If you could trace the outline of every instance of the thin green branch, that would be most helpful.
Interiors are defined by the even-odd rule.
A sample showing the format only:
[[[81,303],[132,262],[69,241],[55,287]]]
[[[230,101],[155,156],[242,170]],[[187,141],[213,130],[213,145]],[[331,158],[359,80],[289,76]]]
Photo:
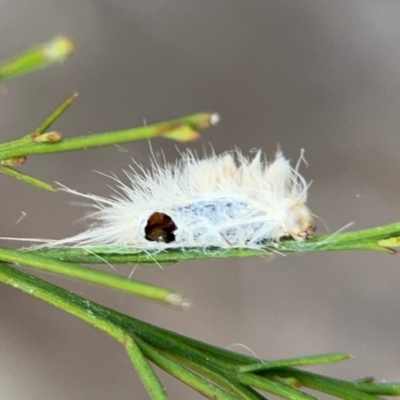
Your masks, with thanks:
[[[26,254],[39,255],[54,259],[59,259],[76,263],[99,263],[99,258],[108,263],[121,264],[129,263],[142,264],[164,264],[173,263],[178,261],[229,258],[254,257],[264,257],[276,253],[280,254],[296,252],[315,252],[349,250],[370,250],[384,252],[390,254],[398,254],[395,250],[386,246],[399,246],[400,228],[400,222],[384,226],[352,232],[333,235],[320,236],[301,242],[288,239],[277,243],[267,244],[263,250],[247,249],[222,249],[218,248],[200,249],[191,248],[187,249],[172,249],[150,254],[137,248],[118,246],[105,246],[73,247],[33,250],[25,249]]]
[[[21,252],[4,248],[0,248],[0,260],[4,262],[8,262],[52,273],[58,274],[108,287],[109,288],[149,299],[184,308],[188,306],[189,302],[181,293],[164,288],[105,272],[78,265],[68,263],[63,261],[55,260],[39,256],[34,256]]]
[[[228,392],[209,382],[200,376],[183,367],[170,359],[161,352],[155,349],[140,339],[138,343],[146,357],[169,374],[203,395],[208,398],[222,400],[234,400],[238,398]]]
[[[61,134],[57,132],[51,132],[46,135],[47,136],[43,135],[56,121],[58,119],[68,110],[75,101],[79,94],[74,93],[61,103],[49,116],[45,118],[33,132],[18,139],[6,142],[0,144],[0,149],[3,151],[16,148],[21,146],[30,145],[35,142],[54,142],[62,140]]]
[[[167,358],[171,359],[212,381],[234,395],[238,398],[244,400],[265,400],[265,398],[251,388],[243,385],[235,380],[235,375],[231,373],[226,373],[226,371],[214,370],[192,361],[184,357],[174,354],[159,351],[159,353],[164,354]]]
[[[298,370],[289,368],[283,370],[269,371],[261,375],[273,378],[275,374],[282,377],[293,377],[299,381],[302,385],[311,389],[325,393],[346,400],[373,400],[382,399],[359,390],[357,388],[354,383],[342,381],[342,380],[331,378],[321,375]],[[376,394],[380,394],[377,389]],[[400,391],[396,394],[399,395]]]
[[[67,98],[47,117],[43,120],[33,132],[33,133],[27,136],[27,138],[33,138],[46,132],[65,112],[71,107],[78,97],[78,93],[75,92]]]
[[[252,365],[256,362],[261,362],[252,357],[243,355],[219,348],[149,324],[128,316],[130,322],[134,320],[134,331],[142,340],[151,341],[148,343],[162,351],[167,351],[179,359],[186,359],[188,363],[196,363],[201,366],[223,374],[233,379],[238,374],[233,371],[238,371],[241,366]],[[362,387],[363,390],[358,390],[357,386],[360,382],[349,382],[331,378],[321,375],[302,371],[293,368],[281,367],[260,374],[263,376],[271,378],[279,377],[279,379],[286,378],[299,382],[304,386],[345,399],[352,400],[352,395],[356,392],[358,397],[353,399],[364,400],[371,400],[371,396],[366,393],[372,393],[380,395],[386,395],[390,388],[390,395],[395,396],[400,396],[400,383],[377,384],[369,383],[369,392]],[[128,327],[129,323],[126,324],[126,316],[119,315],[119,317],[109,316],[114,321],[118,321]],[[285,362],[285,360],[270,361],[268,360],[260,360],[265,363],[276,363]],[[313,364],[314,356],[310,356],[310,365]],[[198,352],[193,353],[193,349],[201,350]],[[230,365],[227,370],[222,366]],[[218,360],[224,360],[224,363],[219,363]],[[382,391],[379,390],[382,384]]]
[[[117,131],[87,135],[66,139],[56,142],[34,142],[24,145],[10,148],[10,142],[7,143],[7,147],[3,148],[0,144],[0,160],[6,160],[33,155],[46,154],[69,151],[82,150],[116,144],[158,137],[167,137],[171,134],[171,138],[175,140],[187,141],[197,139],[198,135],[197,131],[211,126],[218,122],[218,115],[210,113],[203,113],[189,116],[166,122],[135,128]]]
[[[127,335],[125,341],[125,348],[130,359],[137,373],[147,391],[153,400],[168,400],[167,394],[161,382],[156,375],[147,360],[139,346],[136,343],[136,337],[134,341],[131,335]]]
[[[75,51],[75,46],[69,38],[61,36],[55,38],[49,42],[32,48],[10,60],[4,62],[2,66],[0,66],[0,82],[4,82],[13,78],[30,73],[39,69],[45,68],[53,64],[62,62]]]
[[[135,335],[144,340],[153,347],[161,351],[179,356],[197,364],[201,365],[215,372],[222,371],[231,376],[235,375],[237,369],[235,365],[216,355],[212,355],[189,345],[185,341],[181,341],[178,337],[165,330],[163,330],[149,324],[143,324],[143,322],[135,319],[134,330]]]
[[[45,132],[76,100],[77,93],[70,96],[64,101],[31,133],[18,139],[0,144],[0,172],[44,190],[55,192],[56,190],[53,186],[13,169],[8,165],[19,165],[26,162],[26,156],[30,155],[86,149],[154,137],[163,137],[183,142],[197,139],[199,135],[198,130],[206,128],[218,122],[217,114],[198,114],[171,121],[144,127],[106,133],[82,136],[64,140],[59,132]]]
[[[196,372],[209,369],[209,373],[205,375],[208,379],[216,378],[215,374],[220,374],[221,384],[228,376],[234,386],[226,385],[225,389],[236,387],[235,397],[239,399],[261,399],[251,388],[255,387],[291,400],[310,399],[314,398],[284,384],[289,381],[281,378],[293,378],[307,387],[345,399],[358,400],[373,400],[378,398],[367,393],[366,384],[370,393],[378,394],[390,392],[391,395],[400,395],[400,385],[396,384],[375,385],[371,383],[347,382],[297,370],[284,367],[264,372],[259,375],[234,373],[240,366],[239,361],[243,361],[243,365],[254,364],[259,360],[220,349],[154,326],[109,309],[40,279],[13,268],[0,262],[0,281],[17,289],[49,303],[79,318],[107,334],[128,348],[131,359],[148,389],[154,384],[154,377],[143,355],[167,370],[176,368],[176,376],[184,382],[206,394],[203,377],[198,379],[190,372],[190,364]],[[178,359],[184,359],[189,367],[186,374],[169,360],[167,352]],[[153,399],[163,398],[159,390],[157,394],[151,393]],[[220,392],[214,385],[208,389],[225,395],[224,391]],[[244,390],[240,391],[241,383]],[[160,352],[160,357],[154,356]],[[279,382],[273,382],[278,378]],[[231,358],[233,362],[227,361]],[[243,396],[239,397],[240,392]]]
[[[375,384],[369,383],[364,383],[356,382],[358,383],[353,383],[353,387],[358,390],[369,394],[387,396],[400,396],[400,383],[373,383]]]
[[[124,345],[133,364],[134,365],[147,389],[150,382],[155,382],[151,378],[149,372],[143,364],[143,359],[137,359],[140,358],[129,340],[127,342],[127,334],[125,329],[109,320],[106,316],[100,314],[95,303],[91,303],[87,300],[40,279],[24,273],[8,266],[4,263],[0,263],[0,281],[53,305],[79,318],[102,331]],[[169,397],[159,395],[155,396],[156,391],[151,390],[150,394],[153,400],[164,400]]]
[[[292,358],[284,360],[270,361],[264,361],[239,367],[238,372],[242,373],[247,372],[258,372],[270,369],[281,367],[287,367],[300,366],[320,364],[332,363],[334,362],[345,361],[351,358],[351,355],[344,353],[335,353],[333,354],[327,354],[311,356]]]
[[[108,319],[107,313],[102,315],[96,310],[96,306],[88,300],[49,283],[41,279],[28,274],[0,262],[0,281],[25,293],[42,300],[83,320],[89,324],[96,327],[119,342],[124,344],[126,333],[123,327],[119,326]]]
[[[238,374],[237,378],[240,382],[244,384],[276,395],[285,399],[292,400],[318,400],[318,398],[299,391],[286,385],[263,378],[256,375],[243,373],[244,374]]]
[[[56,188],[49,184],[31,176],[24,174],[10,167],[2,165],[0,165],[0,173],[2,173],[10,176],[16,179],[41,189],[51,192],[56,192],[57,190]]]

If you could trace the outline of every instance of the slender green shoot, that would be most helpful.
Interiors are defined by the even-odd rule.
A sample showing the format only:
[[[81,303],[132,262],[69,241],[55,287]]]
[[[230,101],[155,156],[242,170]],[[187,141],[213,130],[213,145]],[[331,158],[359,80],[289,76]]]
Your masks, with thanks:
[[[186,308],[190,305],[190,301],[180,293],[175,291],[109,273],[78,265],[39,256],[34,256],[21,252],[4,248],[0,248],[0,260],[4,262],[9,262],[27,267],[60,275],[108,287],[109,288],[163,303],[182,308]]]
[[[162,137],[167,137],[173,130],[173,139],[179,138],[182,141],[189,141],[198,138],[197,130],[209,127],[215,123],[218,118],[216,114],[211,113],[193,114],[192,115],[167,122],[123,130],[96,134],[86,135],[76,137],[62,140],[57,142],[49,142],[45,143],[39,142],[34,142],[24,145],[10,148],[10,142],[7,143],[7,148],[3,148],[0,144],[0,160],[12,159],[32,155],[47,154],[70,151],[81,150],[141,140]]]
[[[263,373],[262,376],[274,379],[277,374],[281,377],[289,377],[294,378],[304,387],[318,391],[322,391],[335,397],[346,400],[376,400],[375,395],[382,395],[387,388],[383,388],[383,393],[377,385],[373,385],[375,390],[374,394],[367,393],[357,388],[356,384],[337,379],[331,378],[317,374],[290,368],[283,370],[274,370]],[[392,394],[396,396],[400,395],[400,384],[392,384]]]
[[[249,372],[258,372],[279,367],[288,367],[310,365],[331,363],[335,362],[344,361],[353,357],[346,353],[334,353],[332,354],[327,354],[311,356],[303,357],[292,358],[284,360],[273,361],[265,362],[258,362],[254,364],[251,364],[240,367],[238,371],[242,373]]]
[[[75,102],[79,94],[75,92],[65,99],[49,116],[45,118],[31,134],[27,135],[27,139],[36,137],[45,133]],[[53,139],[48,141],[54,141]],[[26,143],[27,144],[30,142]]]
[[[56,192],[57,190],[55,187],[47,183],[26,174],[24,174],[8,166],[2,165],[0,165],[0,173],[2,173],[10,176],[25,183],[29,184],[43,190],[51,192]]]
[[[51,132],[45,133],[71,106],[75,101],[79,94],[74,93],[61,103],[50,115],[45,118],[33,132],[26,135],[18,139],[6,142],[0,144],[0,148],[3,150],[12,149],[22,146],[31,144],[34,142],[56,142],[62,140],[62,135],[58,132]]]
[[[153,347],[149,345],[143,340],[139,340],[138,343],[143,352],[149,360],[165,371],[169,374],[203,395],[207,398],[225,400],[234,400],[238,398],[233,393],[223,389],[224,386],[230,389],[235,387],[233,384],[225,382],[225,385],[221,385],[221,387],[208,381],[204,378],[179,364],[162,352],[158,351]],[[221,384],[223,378],[219,376],[216,380],[219,380]]]
[[[112,264],[123,264],[127,263],[144,264],[167,264],[187,260],[217,259],[222,258],[265,257],[276,253],[281,254],[297,252],[313,252],[355,250],[367,250],[383,252],[394,256],[398,252],[389,246],[399,246],[400,228],[400,222],[369,229],[333,235],[320,236],[301,242],[286,238],[278,243],[267,243],[263,250],[237,248],[227,249],[216,248],[202,249],[195,248],[181,249],[171,249],[151,254],[140,249],[124,246],[108,246],[66,247],[34,250],[26,249],[26,253],[34,255],[40,255],[54,259],[61,259],[69,262],[80,263],[99,263],[99,259]]]
[[[143,384],[150,396],[154,400],[168,400],[167,394],[161,382],[156,375],[150,365],[148,361],[136,343],[137,338],[133,339],[134,335],[132,333],[126,336],[125,341],[125,348],[130,359],[137,373]]]
[[[199,139],[199,130],[207,128],[218,122],[218,114],[208,113],[196,114],[167,122],[119,131],[88,135],[68,139],[64,139],[59,132],[45,132],[75,101],[77,94],[73,94],[69,97],[58,107],[31,133],[15,140],[0,144],[0,172],[42,189],[55,192],[55,187],[37,179],[13,170],[9,165],[20,165],[25,163],[27,155],[47,154],[59,152],[82,150],[115,144],[158,137],[162,137],[183,142]]]
[[[215,347],[152,325],[109,309],[40,279],[0,262],[0,281],[17,289],[53,305],[77,317],[107,334],[119,342],[125,347],[132,362],[149,394],[152,399],[168,399],[162,386],[147,361],[154,363],[186,384],[209,398],[227,400],[239,399],[250,400],[260,400],[265,398],[253,389],[275,394],[281,398],[293,400],[311,400],[317,398],[297,389],[301,386],[347,400],[375,400],[381,395],[400,396],[400,384],[396,383],[375,384],[370,380],[366,383],[359,381],[353,382],[335,379],[285,366],[289,360],[260,360]],[[256,372],[238,372],[250,366],[261,362],[271,366],[275,364],[275,368]],[[301,365],[310,365],[318,361],[316,356],[297,358]],[[337,361],[341,356],[327,355],[324,360],[324,356],[320,356],[320,361]]]
[[[5,62],[0,67],[0,83],[4,82],[13,78],[33,72],[37,70],[45,68],[53,64],[62,62],[75,51],[75,46],[69,38],[62,36],[55,38],[47,43],[36,46],[28,50],[12,59]]]

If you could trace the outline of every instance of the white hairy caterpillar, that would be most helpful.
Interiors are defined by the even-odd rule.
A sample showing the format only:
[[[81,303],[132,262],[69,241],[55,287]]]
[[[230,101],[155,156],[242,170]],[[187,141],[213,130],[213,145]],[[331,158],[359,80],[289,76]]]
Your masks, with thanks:
[[[304,240],[312,236],[315,230],[312,214],[306,204],[308,184],[298,171],[299,163],[294,169],[279,150],[273,162],[268,163],[263,153],[259,150],[252,159],[244,156],[239,150],[201,159],[191,152],[186,152],[178,163],[161,165],[154,161],[149,172],[140,167],[140,173],[133,169],[126,173],[130,181],[128,186],[113,176],[117,184],[116,193],[109,199],[64,188],[67,192],[93,200],[95,210],[86,217],[94,222],[90,229],[70,238],[48,242],[45,246],[73,245],[80,247],[95,245],[112,245],[129,246],[149,251],[156,251],[169,248],[205,248],[209,247],[232,248],[260,248],[268,242],[276,241],[285,236],[290,236],[297,240]]]

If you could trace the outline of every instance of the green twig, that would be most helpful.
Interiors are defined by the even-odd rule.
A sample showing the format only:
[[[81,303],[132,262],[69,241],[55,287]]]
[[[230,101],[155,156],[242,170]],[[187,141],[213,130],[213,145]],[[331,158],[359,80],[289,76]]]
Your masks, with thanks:
[[[259,375],[250,373],[235,373],[240,367],[261,361],[251,357],[245,356],[212,346],[154,326],[114,311],[4,264],[0,262],[0,281],[15,288],[47,302],[79,318],[104,332],[128,348],[130,357],[136,369],[141,371],[141,378],[147,387],[156,387],[152,373],[144,362],[143,355],[200,392],[206,394],[206,390],[214,391],[215,399],[230,399],[229,392],[237,399],[256,400],[263,399],[251,388],[257,388],[292,400],[312,399],[314,398],[281,382],[290,382],[281,378],[294,378],[304,386],[348,400],[373,400],[378,398],[368,393],[381,394],[400,395],[400,384],[378,384],[343,381],[291,368],[283,367],[263,372]],[[214,385],[208,387],[202,378],[197,379],[190,371],[191,369],[200,374],[202,370],[208,379],[219,381],[224,391],[220,392]],[[168,354],[177,359],[183,359],[189,369],[185,372],[172,359],[168,360]],[[163,398],[159,390],[157,394],[151,393],[153,399]],[[224,379],[229,376],[230,385]],[[218,397],[216,393],[223,395],[227,397]]]
[[[131,334],[126,336],[125,343],[125,348],[130,359],[137,373],[143,384],[147,390],[152,399],[157,400],[168,400],[167,394],[162,384],[148,362],[141,350],[136,343],[136,337],[134,341]]]
[[[286,385],[267,379],[265,379],[256,375],[243,373],[238,375],[238,379],[241,383],[276,395],[285,399],[292,400],[318,400],[318,398],[299,391]]]
[[[274,374],[285,377],[294,377],[304,386],[314,390],[319,391],[346,400],[376,400],[379,398],[359,390],[354,383],[342,381],[342,380],[330,378],[321,375],[288,368],[289,369],[270,371],[261,375],[274,378]],[[382,394],[377,387],[377,385],[373,385],[377,388],[375,394]],[[396,395],[400,394],[398,391]]]
[[[69,151],[82,150],[116,144],[158,137],[167,137],[173,131],[172,138],[176,140],[178,138],[182,141],[193,140],[199,136],[195,133],[199,130],[209,127],[217,122],[218,118],[216,114],[203,113],[189,116],[167,122],[118,131],[80,136],[56,142],[38,143],[32,142],[25,145],[10,148],[8,141],[7,146],[4,150],[0,144],[0,160],[12,159],[32,155],[46,154]]]
[[[0,144],[0,171],[19,180],[45,190],[53,192],[57,190],[52,186],[28,175],[16,171],[7,166],[25,163],[27,155],[50,153],[92,148],[102,146],[160,136],[174,140],[183,141],[196,140],[199,136],[198,130],[206,128],[218,122],[217,114],[198,114],[171,121],[140,128],[136,128],[120,131],[82,136],[70,139],[63,139],[61,134],[57,132],[45,132],[73,103],[77,96],[76,92],[62,102],[33,132],[18,139]]]
[[[51,185],[47,183],[30,176],[22,173],[10,167],[6,166],[0,165],[0,172],[10,176],[16,179],[36,187],[50,192],[56,192],[57,190],[56,188]]]
[[[66,99],[47,117],[42,121],[32,134],[26,136],[33,138],[44,133],[69,109],[76,100],[79,94],[75,92]]]
[[[127,263],[144,264],[163,264],[186,260],[193,260],[246,257],[264,257],[274,253],[313,252],[348,250],[368,250],[379,251],[391,254],[398,254],[394,249],[385,246],[399,246],[400,222],[392,224],[375,228],[333,235],[320,236],[301,242],[288,239],[277,243],[267,244],[263,250],[247,249],[222,249],[218,248],[200,249],[191,248],[187,249],[172,249],[150,254],[137,248],[118,246],[95,246],[66,248],[60,248],[33,250],[25,249],[27,253],[77,263],[99,263],[99,257],[108,263],[123,264]]]
[[[35,256],[9,249],[0,248],[0,260],[4,262],[8,262],[21,265],[39,270],[66,276],[77,279],[101,285],[116,290],[153,300],[184,308],[188,306],[189,302],[181,293],[146,283],[133,280],[120,276],[73,264],[68,263],[39,256]]]
[[[60,36],[47,43],[34,47],[10,60],[4,62],[0,69],[0,83],[11,79],[49,66],[55,63],[59,63],[63,61],[74,52],[75,46],[69,38]]]
[[[226,371],[214,370],[192,361],[187,358],[174,354],[165,353],[159,350],[158,353],[167,355],[166,357],[175,361],[193,371],[203,376],[209,380],[214,382],[222,388],[236,396],[235,398],[246,400],[265,400],[265,398],[251,388],[247,387],[236,381],[235,375],[231,373],[226,373]],[[182,343],[185,343],[183,336]]]
[[[169,374],[203,395],[208,398],[223,400],[233,400],[238,398],[231,395],[232,394],[209,382],[207,380],[176,363],[159,351],[155,350],[154,348],[143,341],[139,339],[138,343],[146,357]]]
[[[78,94],[74,93],[61,103],[49,116],[45,118],[33,132],[18,139],[6,142],[0,144],[0,149],[3,151],[10,149],[14,149],[18,147],[31,144],[36,141],[37,142],[54,142],[62,140],[61,134],[55,135],[58,132],[52,132],[43,138],[44,134],[56,121],[58,119],[67,111],[74,102],[78,96]]]
[[[239,368],[238,372],[259,372],[265,370],[281,367],[288,367],[310,365],[330,363],[347,360],[351,358],[351,355],[344,353],[335,353],[333,354],[327,354],[311,356],[303,357],[292,358],[284,360],[272,361],[266,361],[260,362],[253,364],[246,365]]]
[[[386,396],[400,396],[400,383],[378,383],[374,384],[368,383],[358,383],[358,382],[351,385],[356,389],[363,392],[370,394]]]

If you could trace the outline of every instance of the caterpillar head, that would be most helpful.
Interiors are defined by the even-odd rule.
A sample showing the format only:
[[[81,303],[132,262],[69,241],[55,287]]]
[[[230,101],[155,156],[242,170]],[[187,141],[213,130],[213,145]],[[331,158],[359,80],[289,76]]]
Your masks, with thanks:
[[[286,235],[291,236],[298,241],[302,241],[309,238],[313,237],[316,229],[311,211],[305,204],[296,204],[289,209],[288,214],[286,220],[284,224],[284,230]]]

